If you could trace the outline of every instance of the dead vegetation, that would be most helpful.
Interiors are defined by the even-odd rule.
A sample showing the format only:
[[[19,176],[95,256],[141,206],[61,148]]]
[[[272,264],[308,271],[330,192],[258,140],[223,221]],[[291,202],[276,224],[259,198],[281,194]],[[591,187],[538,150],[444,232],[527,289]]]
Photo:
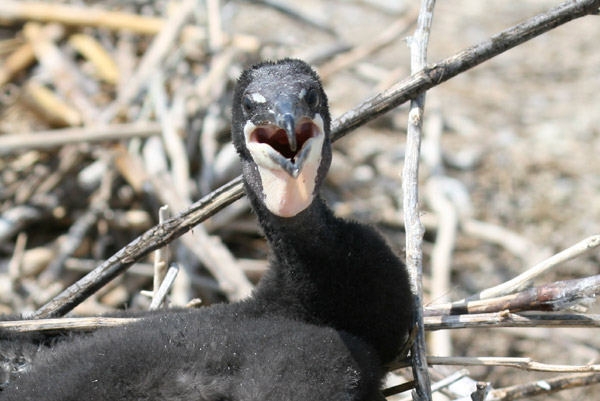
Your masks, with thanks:
[[[228,142],[230,88],[240,71],[255,60],[298,56],[314,64],[324,78],[339,136],[363,123],[375,101],[351,108],[410,76],[410,53],[403,39],[414,32],[418,13],[417,5],[371,1],[329,2],[218,1],[60,2],[40,3],[4,0],[0,13],[0,312],[60,316],[74,308],[73,314],[92,315],[123,307],[150,308],[155,270],[164,276],[170,259],[180,266],[169,297],[170,304],[212,303],[246,296],[266,266],[266,249],[244,198],[215,213],[241,196],[237,158]],[[547,400],[595,399],[592,385],[600,380],[597,304],[600,228],[600,163],[596,160],[600,147],[600,62],[598,17],[588,16],[554,29],[428,91],[419,178],[420,218],[425,227],[423,271],[424,326],[430,330],[428,352],[433,388],[458,380],[441,390],[448,399],[521,399],[542,393]],[[404,250],[405,236],[400,174],[405,163],[405,135],[409,109],[393,96],[388,113],[338,141],[325,195],[337,214],[377,224],[400,253]],[[437,62],[559,3],[550,1],[509,3],[467,0],[436,5],[427,60]],[[40,326],[18,326],[22,331],[121,324],[96,318],[87,321],[39,320]],[[387,399],[403,399],[394,386],[412,377],[404,360],[390,378]],[[157,225],[160,205],[168,205],[173,218]],[[153,259],[149,252],[168,243],[169,255]],[[442,365],[469,365],[469,371],[456,372]],[[476,387],[472,378],[492,383]]]

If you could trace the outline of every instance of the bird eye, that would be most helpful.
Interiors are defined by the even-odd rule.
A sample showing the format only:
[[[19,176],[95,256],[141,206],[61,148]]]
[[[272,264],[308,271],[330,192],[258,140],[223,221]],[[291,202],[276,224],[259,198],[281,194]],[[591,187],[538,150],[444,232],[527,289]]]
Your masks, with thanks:
[[[245,94],[242,100],[242,106],[244,110],[246,113],[250,113],[251,112],[254,105],[254,104],[253,100],[251,96],[247,94],[246,96]]]
[[[310,109],[314,110],[319,106],[320,102],[320,97],[319,92],[315,89],[311,89],[306,95],[305,99],[307,104]]]

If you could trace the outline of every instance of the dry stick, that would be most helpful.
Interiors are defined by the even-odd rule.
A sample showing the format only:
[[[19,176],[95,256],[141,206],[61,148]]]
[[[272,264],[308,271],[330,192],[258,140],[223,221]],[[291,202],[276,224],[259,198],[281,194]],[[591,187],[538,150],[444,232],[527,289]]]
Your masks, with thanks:
[[[28,80],[24,87],[25,98],[34,106],[36,110],[40,111],[46,120],[53,124],[72,126],[79,126],[82,122],[82,118],[80,112],[59,96],[52,90],[37,82],[35,77]]]
[[[178,195],[185,199],[189,199],[191,190],[189,184],[191,180],[189,168],[190,165],[184,143],[182,139],[178,134],[177,127],[184,125],[167,106],[167,94],[164,86],[165,82],[162,72],[158,71],[155,74],[150,85],[150,95],[154,104],[155,113],[162,127],[163,144],[168,155],[172,166],[171,177],[175,185],[175,189]]]
[[[534,382],[497,389],[491,391],[487,401],[507,401],[525,398],[529,398],[538,395],[549,394],[563,390],[573,388],[587,386],[591,384],[595,384],[600,383],[600,373],[589,373],[587,374],[579,374],[559,377],[543,380],[539,380]]]
[[[451,268],[458,228],[459,218],[458,208],[453,201],[451,194],[452,188],[456,186],[456,180],[445,175],[442,159],[441,140],[443,129],[443,120],[437,104],[429,113],[428,123],[424,139],[424,145],[423,160],[431,172],[431,176],[427,178],[425,189],[428,202],[438,218],[439,223],[431,258],[431,283],[430,298],[443,302],[449,302]],[[437,355],[451,355],[453,350],[449,332],[440,331],[430,334],[431,353]]]
[[[525,265],[533,265],[533,257],[539,257],[542,253],[534,243],[527,238],[504,227],[470,218],[466,219],[462,219],[460,223],[461,227],[461,231],[467,235],[498,245],[502,247],[514,255],[520,258]]]
[[[529,310],[556,311],[564,309],[578,303],[590,303],[600,292],[600,275],[579,279],[560,281],[531,288],[521,292],[502,297],[466,302],[458,302],[427,306],[424,312],[424,316],[436,316],[498,312],[507,310],[513,312]]]
[[[506,30],[479,44],[464,50],[407,78],[389,89],[371,98],[337,118],[332,125],[332,137],[334,141],[412,98],[416,95],[437,85],[497,55],[530,39],[574,19],[596,12],[600,4],[600,0],[567,1],[553,9]],[[238,177],[192,205],[178,216],[170,220],[168,225],[160,225],[154,227],[115,254],[92,272],[68,288],[37,311],[36,317],[59,316],[69,311],[99,288],[123,271],[137,260],[153,250],[175,239],[218,211],[243,196],[242,179]]]
[[[224,34],[222,24],[220,0],[206,0],[206,7],[208,31],[208,42],[209,48],[212,53],[216,53],[221,50],[224,43]]]
[[[525,312],[520,314],[516,314],[504,312],[498,313],[491,313],[449,316],[439,316],[425,317],[424,320],[425,329],[430,331],[448,329],[483,328],[518,327],[570,327],[591,328],[600,327],[600,315],[570,313],[572,314],[540,313]]]
[[[334,30],[323,22],[316,20],[308,15],[304,14],[297,10],[291,7],[286,4],[276,1],[272,0],[249,0],[250,2],[263,5],[272,8],[277,11],[294,19],[308,25],[330,34],[335,34]]]
[[[230,300],[240,299],[249,295],[253,288],[252,284],[244,274],[234,257],[218,236],[209,236],[203,225],[198,225],[195,229],[193,235],[184,235],[181,239],[186,248],[198,257],[198,258],[219,282],[223,291]],[[174,190],[173,181],[167,171],[166,159],[162,145],[159,143],[155,146],[154,153],[149,154],[153,144],[149,140],[144,147],[144,152],[150,181],[160,201],[171,206],[173,210],[182,211],[192,202],[187,198],[182,197]],[[153,138],[156,143],[159,138]]]
[[[174,262],[169,269],[162,282],[158,289],[153,292],[153,298],[149,310],[154,310],[159,308],[164,301],[170,288],[172,286],[179,271],[179,266]]]
[[[504,227],[470,218],[465,218],[460,220],[460,230],[464,234],[502,247],[515,256],[521,259],[525,265],[529,265],[528,261],[532,259],[535,255],[546,254],[549,252],[539,250],[537,246],[531,241],[525,237]],[[421,216],[421,220],[427,231],[436,232],[440,224],[440,220],[435,214],[425,214]],[[399,226],[404,227],[404,222],[401,216],[393,216],[389,217],[383,215],[380,221],[391,226]]]
[[[169,254],[169,249],[167,245],[156,250],[154,256],[154,266],[153,289],[153,298],[152,305],[158,297],[158,292],[165,277],[167,270]],[[164,223],[169,217],[169,205],[164,205],[159,210],[159,224]],[[155,308],[158,308],[162,302],[159,302]]]
[[[95,72],[97,76],[106,82],[112,85],[116,85],[119,80],[119,69],[114,57],[109,53],[97,39],[87,34],[71,34],[68,41],[73,48],[91,63],[94,67]]]
[[[4,61],[0,68],[0,87],[8,82],[19,72],[27,68],[35,62],[35,57],[34,48],[31,42],[27,41],[14,50]],[[64,33],[64,31],[60,29],[56,29],[56,26],[47,26],[42,28],[42,32],[48,40],[53,41],[60,39]]]
[[[26,2],[10,0],[3,0],[0,9],[0,20],[18,21],[56,22],[70,26],[88,26],[112,30],[127,30],[141,34],[154,35],[161,31],[169,22],[164,19],[122,12],[108,11],[96,8],[54,4],[42,2]],[[188,30],[199,31],[197,27],[187,27]]]
[[[28,332],[47,331],[60,331],[73,330],[90,331],[105,327],[113,327],[131,323],[141,320],[140,318],[121,318],[99,317],[87,317],[85,318],[71,318],[49,319],[24,320],[14,321],[0,321],[0,329],[5,330],[22,333]]]
[[[74,284],[69,287],[34,313],[36,317],[60,316],[68,312],[139,259],[154,250],[169,243],[189,231],[200,222],[210,217],[223,208],[241,197],[243,193],[243,185],[240,177],[215,191],[194,204],[177,216],[148,230],[142,235],[127,245],[106,261]]]
[[[600,365],[596,364],[578,365],[562,365],[541,363],[534,361],[530,358],[512,357],[483,357],[427,356],[428,365],[463,366],[485,366],[508,367],[529,371],[540,372],[569,373],[600,372]],[[394,366],[394,370],[410,366],[410,360],[405,360]]]
[[[99,113],[97,107],[89,98],[87,94],[83,89],[87,80],[76,65],[73,59],[62,51],[57,45],[56,41],[47,35],[45,30],[39,24],[30,22],[24,26],[24,35],[31,44],[37,60],[44,70],[50,74],[53,84],[58,92],[68,100],[71,105],[75,107],[81,116],[84,122],[91,123],[95,120]],[[64,30],[59,25],[55,29]]]
[[[161,133],[161,128],[159,123],[133,123],[131,124],[119,124],[107,125],[99,127],[77,128],[70,128],[24,133],[7,134],[0,136],[0,155],[22,150],[35,149],[49,149],[59,147],[64,145],[85,142],[95,142],[128,139],[135,137],[145,137],[157,135]]]
[[[26,42],[13,51],[9,56],[5,58],[3,63],[0,67],[0,87],[11,81],[16,74],[30,66],[35,60],[35,55],[33,51],[33,47],[30,42]]]
[[[61,276],[65,261],[75,253],[81,245],[90,230],[98,221],[103,209],[92,204],[82,215],[80,215],[70,227],[64,239],[60,244],[57,255],[53,259],[39,277],[39,281],[42,286],[46,287],[57,280]]]
[[[456,382],[469,374],[468,370],[462,369],[448,376],[443,379],[436,382],[431,386],[432,393],[440,390]],[[415,382],[413,381],[409,381],[399,385],[387,388],[382,391],[382,394],[387,397],[409,390],[414,388]],[[411,398],[403,398],[399,401],[406,401]]]
[[[600,5],[600,0],[565,1],[547,12],[540,14],[495,35],[483,42],[468,48],[437,63],[424,68],[421,72],[414,74],[398,83],[389,89],[371,98],[344,114],[334,121],[332,128],[332,133],[334,140],[338,139],[354,129],[389,111],[423,92],[524,42],[574,19],[596,13]]]
[[[114,169],[109,169],[102,178],[100,186],[97,191],[93,194],[88,210],[78,218],[75,221],[70,227],[64,241],[60,244],[60,248],[57,255],[55,256],[46,269],[39,277],[40,284],[45,287],[56,281],[60,277],[64,267],[64,262],[76,252],[85,238],[90,229],[97,223],[100,216],[106,209],[112,193],[112,186],[116,176]],[[105,160],[107,164],[110,162]]]
[[[184,0],[166,23],[143,56],[135,73],[119,93],[116,100],[110,105],[106,109],[99,117],[100,124],[109,122],[116,117],[124,106],[129,105],[140,92],[145,89],[152,75],[159,67],[165,58],[165,54],[172,49],[183,27],[189,16],[193,14],[193,10],[197,3],[197,0]]]
[[[445,357],[431,356],[427,358],[430,365],[444,365],[467,366],[495,366],[516,368],[527,371],[544,372],[578,373],[589,372],[600,372],[600,365],[596,364],[578,365],[567,365],[547,364],[534,361],[529,358],[507,357]]]
[[[600,245],[600,235],[594,235],[582,241],[538,264],[512,279],[494,287],[484,290],[479,293],[458,302],[464,302],[469,300],[482,299],[486,299],[502,295],[510,294],[521,289],[525,286],[532,280],[542,274],[557,266],[577,257],[584,255],[592,251]]]
[[[457,371],[441,380],[435,383],[431,387],[432,393],[440,390],[456,382],[469,374],[468,370],[462,369]],[[414,388],[414,381],[410,381],[400,385],[388,388],[382,391],[385,396],[389,396],[397,394],[408,390],[409,389]],[[410,400],[410,397],[400,399],[400,401],[406,401]]]
[[[533,327],[552,327],[587,328],[600,327],[600,315],[572,314],[537,313],[512,314],[508,313],[492,313],[488,314],[465,315],[437,317],[425,317],[424,322],[425,330],[458,329],[466,328]],[[13,328],[18,331],[59,330],[73,330],[80,329],[79,325],[72,326],[71,323],[77,320],[86,321],[90,318],[56,318],[50,319],[26,320],[26,330],[21,321],[0,322],[0,328]],[[410,359],[405,359],[389,366],[389,371],[410,366]],[[131,320],[127,318],[103,318],[109,319],[112,325],[129,323]],[[102,318],[94,318],[96,322],[104,324]],[[82,323],[86,330],[90,330],[94,327],[89,327]],[[62,321],[69,324],[63,325]],[[36,325],[40,321],[41,326]],[[50,329],[50,321],[53,324]]]
[[[12,305],[14,309],[21,309],[23,305],[22,288],[22,278],[25,276],[22,274],[23,266],[23,261],[28,237],[25,232],[21,232],[17,237],[13,253],[8,265],[8,274],[10,281],[10,285]]]
[[[411,13],[398,21],[367,42],[348,51],[336,57],[331,61],[323,65],[319,69],[319,74],[323,80],[327,80],[331,76],[337,72],[347,67],[352,65],[396,41],[401,36],[406,34],[413,26],[417,16]]]
[[[431,385],[426,358],[426,347],[423,323],[422,266],[422,251],[421,246],[425,230],[419,218],[418,191],[418,179],[423,116],[425,101],[425,92],[416,96],[411,102],[408,121],[405,161],[402,173],[402,186],[403,196],[402,201],[406,226],[406,262],[414,295],[414,322],[418,330],[417,335],[411,348],[411,356],[415,386],[412,396],[415,401],[432,401]],[[416,29],[414,34],[409,40],[411,56],[411,73],[417,73],[425,67],[428,42],[435,4],[435,0],[422,0]]]

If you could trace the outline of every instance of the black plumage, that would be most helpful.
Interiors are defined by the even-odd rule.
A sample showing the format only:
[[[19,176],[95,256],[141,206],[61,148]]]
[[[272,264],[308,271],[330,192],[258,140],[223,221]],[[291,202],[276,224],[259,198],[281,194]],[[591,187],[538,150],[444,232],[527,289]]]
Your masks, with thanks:
[[[379,366],[376,353],[355,337],[334,330],[285,319],[269,318],[245,319],[210,308],[202,314],[201,325],[197,318],[197,311],[175,311],[121,327],[100,330],[89,336],[76,337],[40,352],[30,370],[17,376],[7,389],[0,393],[0,399],[8,401],[122,400],[211,401],[305,401],[318,399],[368,401],[379,388]]]
[[[336,218],[318,193],[331,162],[330,119],[326,96],[316,73],[303,61],[286,59],[278,62],[258,64],[243,73],[234,91],[232,139],[241,159],[247,194],[271,248],[270,268],[249,299],[235,303],[190,311],[150,314],[140,323],[116,329],[103,329],[89,336],[79,336],[40,353],[29,373],[18,374],[5,392],[7,399],[25,399],[12,394],[24,391],[41,391],[49,400],[70,398],[48,388],[59,381],[74,394],[78,391],[112,395],[125,394],[131,399],[267,400],[271,399],[302,400],[322,399],[361,400],[377,386],[383,364],[392,361],[406,341],[412,325],[412,296],[405,267],[374,229],[361,224]],[[228,369],[211,370],[211,366],[228,366],[229,359],[237,374],[227,375]],[[220,395],[223,388],[248,388],[252,388],[252,394],[229,390]],[[329,384],[314,391],[315,382]],[[261,339],[266,335],[270,339],[267,346]],[[287,385],[296,390],[285,393]],[[287,373],[293,368],[297,375]]]

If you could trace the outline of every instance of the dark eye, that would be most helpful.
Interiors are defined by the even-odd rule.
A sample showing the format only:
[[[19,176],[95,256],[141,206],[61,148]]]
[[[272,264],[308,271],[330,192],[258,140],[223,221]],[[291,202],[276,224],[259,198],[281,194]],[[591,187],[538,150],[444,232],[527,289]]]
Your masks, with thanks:
[[[307,104],[310,109],[314,110],[319,106],[320,102],[320,96],[319,92],[315,89],[310,89],[312,90],[309,90],[305,97],[306,101]]]
[[[251,112],[253,108],[254,104],[253,100],[251,96],[247,94],[248,95],[244,95],[242,101],[242,105],[243,109],[247,114]]]

